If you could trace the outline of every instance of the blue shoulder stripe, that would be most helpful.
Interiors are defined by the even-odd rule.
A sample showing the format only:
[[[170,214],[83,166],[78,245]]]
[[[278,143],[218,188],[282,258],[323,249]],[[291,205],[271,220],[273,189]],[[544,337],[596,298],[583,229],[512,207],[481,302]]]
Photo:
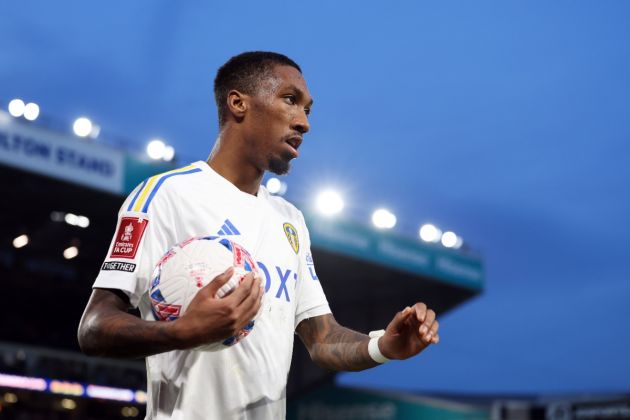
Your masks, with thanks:
[[[138,190],[134,196],[127,209],[127,211],[131,211],[133,207],[141,192],[145,186],[147,182],[147,179],[145,179]]]
[[[167,174],[160,178],[156,185],[150,193],[144,204],[142,208],[142,213],[147,213],[149,206],[157,191],[161,187],[165,180],[171,177],[180,175],[184,175],[203,171],[199,168],[195,168],[193,169],[181,172],[172,172]]]

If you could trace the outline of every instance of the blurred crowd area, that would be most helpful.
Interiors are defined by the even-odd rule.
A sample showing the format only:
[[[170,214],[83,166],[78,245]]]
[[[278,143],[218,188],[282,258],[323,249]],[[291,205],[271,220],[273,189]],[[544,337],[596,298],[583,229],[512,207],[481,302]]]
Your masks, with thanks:
[[[64,266],[61,262],[39,254],[39,249],[32,249],[28,258],[22,258],[5,250],[0,250],[0,275],[5,285],[3,293],[3,316],[0,339],[0,374],[61,381],[85,385],[89,384],[136,390],[146,390],[146,375],[144,361],[121,361],[84,356],[79,350],[76,335],[78,325],[82,312],[91,292],[92,273]],[[95,420],[137,418],[143,418],[145,407],[140,404],[121,403],[114,401],[33,391],[13,387],[3,387],[0,383],[0,420]]]
[[[61,262],[51,258],[37,254],[38,249],[28,250],[31,254],[26,259],[14,252],[0,249],[0,275],[3,281],[2,301],[3,307],[3,316],[1,340],[5,341],[79,352],[77,338],[77,330],[82,313],[91,293],[91,287],[95,274],[68,267]]]
[[[146,390],[146,375],[143,362],[125,362],[106,359],[88,358],[79,354],[7,343],[0,343],[0,373],[15,375],[53,379],[137,390]]]
[[[93,358],[89,358],[78,353],[23,345],[12,343],[0,342],[0,374],[22,377],[56,380],[66,384],[75,384],[80,383],[83,390],[87,384],[116,388],[146,390],[146,375],[143,363]],[[5,387],[0,382],[0,420],[96,420],[134,418],[143,418],[145,407],[141,404],[135,404],[48,392],[31,391],[14,386]]]
[[[67,397],[45,393],[20,390],[0,390],[0,419],[5,420],[96,420],[129,419],[143,418],[145,414],[145,405],[131,404],[87,398]]]
[[[32,377],[36,377],[132,389],[146,390],[146,375],[143,360],[125,361],[86,357],[80,351],[76,337],[78,324],[91,291],[92,273],[76,271],[74,276],[60,269],[54,271],[57,261],[49,261],[38,255],[38,250],[34,248],[28,258],[22,258],[7,252],[0,252],[0,274],[5,284],[3,295],[3,317],[0,340],[0,373]]]

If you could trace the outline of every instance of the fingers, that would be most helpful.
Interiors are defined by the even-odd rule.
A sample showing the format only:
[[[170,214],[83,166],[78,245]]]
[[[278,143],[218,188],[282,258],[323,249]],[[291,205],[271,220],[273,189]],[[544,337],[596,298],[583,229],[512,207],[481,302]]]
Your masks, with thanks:
[[[439,324],[436,318],[435,312],[427,307],[425,303],[416,303],[410,312],[411,312],[415,315],[414,324],[417,325],[419,337],[425,344],[437,344],[439,340],[438,332]]]
[[[424,319],[419,327],[419,331],[420,335],[428,341],[431,339],[427,336],[431,333],[431,327],[435,319],[435,313],[432,309],[427,309],[424,313]]]
[[[254,286],[260,285],[260,280],[253,275],[255,273],[251,272],[244,276],[244,277],[236,287],[233,293],[229,295],[226,299],[229,299],[231,305],[238,306],[242,304],[244,300],[246,300],[252,292]]]
[[[398,312],[389,324],[386,329],[387,330],[395,333],[401,330],[409,319],[413,313],[413,312],[409,306],[402,311]]]
[[[427,312],[427,308],[426,304],[422,303],[416,303],[412,308],[415,313],[416,318],[418,322],[422,324],[425,320]]]
[[[437,320],[435,320],[431,328],[432,337],[431,342],[433,344],[438,344],[440,340],[438,335],[439,323]]]
[[[219,289],[226,283],[230,280],[232,276],[234,271],[234,267],[229,267],[225,272],[215,277],[206,287],[210,292],[212,297],[214,297]]]
[[[238,306],[243,306],[245,309],[259,302],[261,289],[260,284],[260,280],[251,273],[244,278],[244,279],[240,287],[247,289],[247,293],[241,301]]]
[[[241,293],[245,293],[244,297],[234,309],[235,312],[238,318],[236,324],[235,334],[242,328],[246,326],[256,315],[258,312],[262,302],[262,296],[264,293],[264,288],[262,287],[260,278],[248,274],[237,288],[237,291]]]
[[[262,297],[264,293],[264,289],[260,287],[254,290],[243,303],[241,307],[244,311],[242,318],[244,325],[251,321],[255,317],[259,310],[262,303]]]

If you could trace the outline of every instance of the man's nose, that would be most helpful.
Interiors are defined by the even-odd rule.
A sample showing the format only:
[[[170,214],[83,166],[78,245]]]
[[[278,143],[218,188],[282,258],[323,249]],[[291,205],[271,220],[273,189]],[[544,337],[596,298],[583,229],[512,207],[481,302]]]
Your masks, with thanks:
[[[310,125],[305,111],[302,111],[294,120],[291,128],[303,134],[307,133],[310,129]]]

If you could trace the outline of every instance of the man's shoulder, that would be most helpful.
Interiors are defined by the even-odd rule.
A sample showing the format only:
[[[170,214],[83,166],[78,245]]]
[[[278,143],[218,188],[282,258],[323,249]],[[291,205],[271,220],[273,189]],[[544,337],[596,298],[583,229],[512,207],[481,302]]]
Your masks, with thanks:
[[[186,195],[186,191],[192,188],[197,175],[203,170],[195,163],[182,167],[156,174],[144,180],[132,193],[129,198],[128,211],[132,211],[146,213],[158,203],[163,202],[174,195],[179,196]]]
[[[294,220],[303,220],[303,216],[301,211],[293,204],[288,201],[282,197],[269,194],[269,202],[274,209],[278,212]]]

